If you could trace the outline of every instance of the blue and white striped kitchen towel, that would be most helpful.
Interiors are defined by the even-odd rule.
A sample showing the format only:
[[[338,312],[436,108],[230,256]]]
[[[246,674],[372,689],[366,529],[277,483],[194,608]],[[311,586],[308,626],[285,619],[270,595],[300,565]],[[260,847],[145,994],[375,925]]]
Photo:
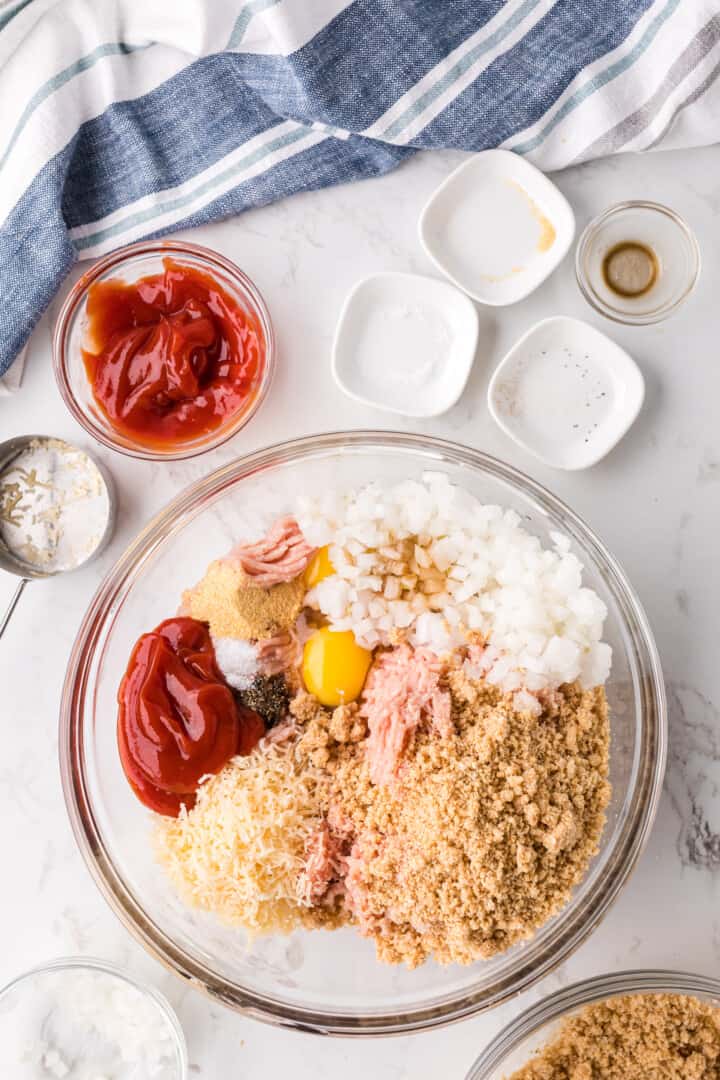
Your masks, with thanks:
[[[720,137],[720,0],[0,0],[0,376],[6,371],[74,261],[144,237],[226,216],[303,190],[386,172],[419,147],[477,150],[504,145],[549,170],[615,151],[710,143]]]

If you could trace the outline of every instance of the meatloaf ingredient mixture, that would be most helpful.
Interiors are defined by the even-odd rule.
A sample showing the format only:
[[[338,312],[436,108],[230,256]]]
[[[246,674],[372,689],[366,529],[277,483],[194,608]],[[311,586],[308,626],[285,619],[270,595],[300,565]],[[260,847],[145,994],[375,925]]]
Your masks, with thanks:
[[[604,690],[566,686],[549,697],[540,716],[516,712],[510,696],[455,669],[445,675],[451,703],[450,732],[440,737],[427,724],[417,729],[395,782],[383,786],[373,782],[373,759],[365,754],[365,742],[357,742],[357,714],[351,709],[343,716],[316,708],[302,735],[298,749],[330,776],[331,829],[341,849],[345,834],[352,836],[344,880],[347,910],[364,935],[374,938],[380,960],[416,966],[432,954],[440,963],[467,963],[496,954],[525,939],[565,904],[598,847],[610,791],[607,779],[609,731]]]
[[[717,1080],[720,1075],[720,1009],[691,996],[669,994],[622,995],[591,1005],[564,1021],[558,1034],[541,1052],[539,1056],[512,1075],[511,1080]]]
[[[349,924],[374,941],[379,959],[414,967],[428,959],[465,964],[493,956],[529,938],[567,903],[598,849],[609,798],[609,721],[604,687],[612,652],[602,638],[606,608],[599,596],[582,584],[582,566],[563,537],[552,533],[550,548],[526,530],[515,513],[482,503],[438,473],[415,480],[296,500],[297,517],[282,517],[260,538],[211,563],[202,580],[183,596],[182,616],[210,639],[236,708],[258,715],[266,733],[250,754],[220,761],[216,776],[202,776],[195,806],[179,797],[171,815],[157,822],[157,855],[186,901],[252,933]]]

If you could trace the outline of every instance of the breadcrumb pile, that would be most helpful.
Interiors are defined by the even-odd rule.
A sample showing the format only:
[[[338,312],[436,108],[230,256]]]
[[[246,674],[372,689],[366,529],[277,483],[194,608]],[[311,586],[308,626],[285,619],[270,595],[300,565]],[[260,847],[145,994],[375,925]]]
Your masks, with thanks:
[[[361,932],[375,940],[379,960],[415,967],[431,956],[440,963],[468,963],[494,955],[529,937],[565,904],[597,850],[610,794],[608,780],[609,726],[604,690],[567,686],[547,697],[540,716],[515,711],[511,696],[455,668],[445,675],[452,702],[452,733],[444,738],[429,730],[417,732],[395,784],[374,785],[358,729],[358,716],[352,706],[335,715],[315,706],[299,744],[299,752],[308,754],[309,764],[328,771],[333,819],[355,838],[347,857],[346,903]],[[305,695],[295,713],[307,714],[313,707]]]
[[[666,994],[617,996],[589,1006],[564,1021],[556,1038],[542,1050],[537,1058],[512,1075],[511,1080],[717,1080],[720,1075],[720,1009],[690,996]]]

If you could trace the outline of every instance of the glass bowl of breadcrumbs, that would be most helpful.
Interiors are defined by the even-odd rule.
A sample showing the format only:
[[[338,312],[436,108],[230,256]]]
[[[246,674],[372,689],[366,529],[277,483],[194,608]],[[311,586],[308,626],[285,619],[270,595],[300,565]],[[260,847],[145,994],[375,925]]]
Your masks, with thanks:
[[[594,978],[571,985],[538,1002],[505,1028],[482,1053],[467,1074],[466,1080],[628,1080],[716,1080],[720,1075],[720,980],[696,974],[658,970],[633,970]]]

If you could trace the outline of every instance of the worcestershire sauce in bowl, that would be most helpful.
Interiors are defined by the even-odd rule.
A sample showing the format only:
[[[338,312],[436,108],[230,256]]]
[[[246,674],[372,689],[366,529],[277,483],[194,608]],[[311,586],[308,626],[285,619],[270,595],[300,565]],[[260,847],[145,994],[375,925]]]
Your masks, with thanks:
[[[613,292],[623,297],[633,298],[646,295],[657,282],[660,272],[657,256],[647,245],[635,241],[625,241],[612,246],[604,257],[602,263],[602,276],[605,284]]]

